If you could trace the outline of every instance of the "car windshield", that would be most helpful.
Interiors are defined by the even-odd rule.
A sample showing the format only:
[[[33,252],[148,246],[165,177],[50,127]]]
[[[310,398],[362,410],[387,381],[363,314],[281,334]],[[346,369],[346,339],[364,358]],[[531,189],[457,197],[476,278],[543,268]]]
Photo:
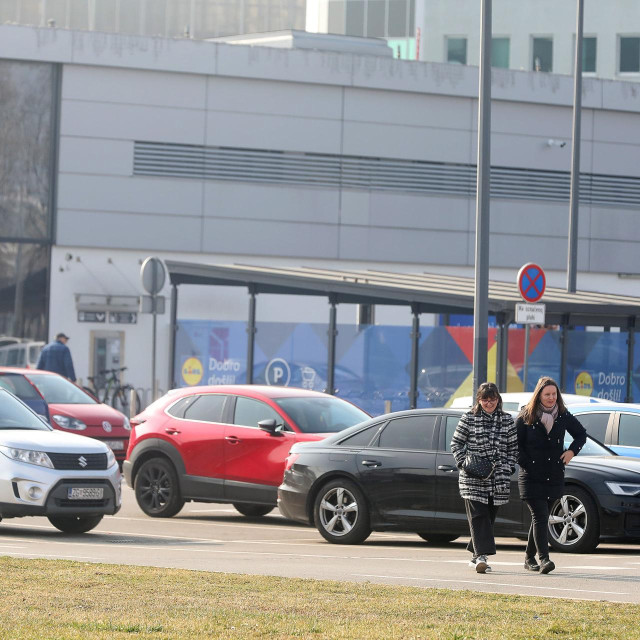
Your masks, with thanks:
[[[42,403],[42,399],[36,388],[21,374],[5,373],[0,373],[0,386],[7,389],[20,398],[24,400],[30,400],[39,399]]]
[[[590,437],[587,437],[586,443],[579,453],[580,456],[613,456],[617,455],[612,451],[599,443]],[[569,447],[573,439],[571,435],[567,433],[565,436],[564,444],[565,448]]]
[[[97,404],[97,402],[90,396],[71,382],[61,376],[34,373],[26,375],[33,383],[44,397],[47,403],[52,404]]]
[[[325,397],[296,397],[274,398],[275,403],[289,415],[302,432],[309,433],[334,433],[369,419],[369,415],[354,405],[332,396]]]
[[[44,423],[38,416],[4,389],[0,389],[0,429],[22,429],[48,431],[52,429]]]

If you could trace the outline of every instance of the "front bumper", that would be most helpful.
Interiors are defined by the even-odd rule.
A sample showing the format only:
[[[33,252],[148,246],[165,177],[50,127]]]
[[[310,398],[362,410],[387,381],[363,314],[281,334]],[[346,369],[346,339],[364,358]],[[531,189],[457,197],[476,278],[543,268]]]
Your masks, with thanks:
[[[602,494],[598,496],[601,508],[600,515],[600,537],[612,539],[640,539],[640,496],[617,496],[610,494]]]
[[[0,468],[0,517],[5,518],[33,515],[113,515],[121,508],[121,475],[117,464],[104,471],[83,471],[57,470],[3,459]],[[92,500],[69,498],[69,488],[102,488],[102,498]]]

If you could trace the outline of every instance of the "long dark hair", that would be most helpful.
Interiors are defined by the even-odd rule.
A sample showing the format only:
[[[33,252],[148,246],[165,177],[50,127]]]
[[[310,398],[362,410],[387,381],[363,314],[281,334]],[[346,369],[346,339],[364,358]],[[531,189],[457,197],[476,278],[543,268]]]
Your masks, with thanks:
[[[557,394],[557,398],[556,403],[559,415],[565,412],[566,407],[561,395],[560,389],[554,379],[548,376],[543,376],[539,378],[530,400],[525,407],[523,407],[520,414],[526,424],[531,425],[535,422],[542,409],[542,405],[540,399],[541,394],[544,388],[551,385],[555,386]]]
[[[480,415],[482,408],[480,401],[481,399],[497,398],[498,402],[495,411],[502,412],[502,399],[497,386],[491,382],[485,382],[479,385],[476,395],[476,402],[472,410],[473,415]]]

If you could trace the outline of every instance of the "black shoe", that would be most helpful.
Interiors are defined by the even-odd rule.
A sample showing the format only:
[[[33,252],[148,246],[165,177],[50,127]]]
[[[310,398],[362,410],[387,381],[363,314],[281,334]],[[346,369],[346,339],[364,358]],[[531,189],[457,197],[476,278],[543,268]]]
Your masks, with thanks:
[[[536,572],[540,570],[540,566],[536,562],[535,558],[526,558],[524,564],[524,568],[527,570]]]
[[[540,573],[543,574],[547,574],[554,570],[555,568],[555,564],[548,557],[547,559],[541,560],[540,569]]]

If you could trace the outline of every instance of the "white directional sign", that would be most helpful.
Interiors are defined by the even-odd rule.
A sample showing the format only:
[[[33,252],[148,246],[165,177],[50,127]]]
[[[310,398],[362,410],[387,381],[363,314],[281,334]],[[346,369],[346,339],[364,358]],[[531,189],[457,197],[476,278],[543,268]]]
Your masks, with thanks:
[[[516,306],[516,324],[544,324],[545,305],[541,304],[536,304],[518,303]]]
[[[545,324],[545,304],[516,303],[515,320],[517,324],[538,324],[542,325]]]

